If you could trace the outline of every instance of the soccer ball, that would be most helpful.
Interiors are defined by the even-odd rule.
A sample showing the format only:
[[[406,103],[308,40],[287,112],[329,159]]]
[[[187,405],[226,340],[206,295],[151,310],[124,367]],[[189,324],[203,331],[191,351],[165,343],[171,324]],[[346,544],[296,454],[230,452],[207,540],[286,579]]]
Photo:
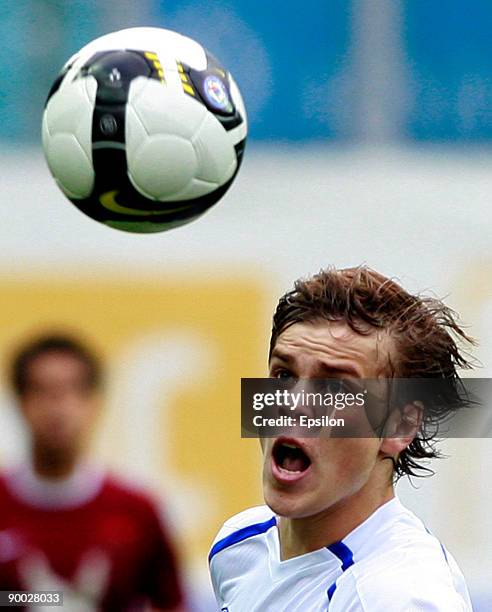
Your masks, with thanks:
[[[49,92],[42,123],[43,148],[50,171],[63,192],[80,210],[94,219],[115,228],[132,232],[159,232],[190,222],[215,204],[230,187],[240,166],[247,136],[247,119],[240,92],[230,73],[200,44],[175,32],[158,28],[131,28],[106,35],[91,42],[68,60]]]

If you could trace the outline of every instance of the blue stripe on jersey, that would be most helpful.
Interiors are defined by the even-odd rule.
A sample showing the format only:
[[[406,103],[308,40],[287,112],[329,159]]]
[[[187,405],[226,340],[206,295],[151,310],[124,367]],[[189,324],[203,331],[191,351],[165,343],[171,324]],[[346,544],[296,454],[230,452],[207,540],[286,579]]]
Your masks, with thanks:
[[[338,541],[331,545],[327,546],[328,549],[341,560],[342,564],[341,568],[343,573],[347,569],[354,564],[352,551],[342,541]],[[328,588],[327,592],[328,600],[331,601],[336,588],[336,581]]]
[[[331,545],[327,546],[328,549],[339,558],[342,562],[342,571],[344,571],[354,563],[353,558],[353,553],[342,541],[338,541]]]
[[[441,541],[424,525],[424,527],[427,533],[437,540],[439,543],[445,559],[446,562],[449,566],[449,563],[447,553],[445,548]]]
[[[208,557],[209,563],[216,554],[229,547],[248,538],[264,533],[272,527],[276,525],[276,519],[274,515],[272,518],[264,522],[255,524],[242,528],[219,541],[212,547]]]
[[[331,601],[331,599],[335,591],[336,587],[336,582],[335,582],[327,589],[328,600]]]

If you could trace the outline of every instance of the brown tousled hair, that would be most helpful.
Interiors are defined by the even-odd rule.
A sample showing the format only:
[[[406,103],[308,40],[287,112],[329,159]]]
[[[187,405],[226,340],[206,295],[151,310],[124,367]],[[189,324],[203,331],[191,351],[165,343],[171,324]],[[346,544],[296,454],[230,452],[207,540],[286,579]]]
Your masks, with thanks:
[[[295,323],[320,320],[333,321],[344,321],[354,331],[363,335],[379,330],[388,332],[393,342],[394,349],[389,357],[388,376],[395,378],[434,378],[437,385],[443,383],[439,389],[440,401],[434,404],[432,400],[425,402],[422,425],[419,432],[410,444],[394,462],[394,474],[396,479],[403,475],[418,476],[425,472],[433,473],[420,462],[440,455],[435,446],[436,433],[429,433],[431,427],[465,404],[458,370],[474,367],[468,356],[462,349],[463,344],[474,345],[474,340],[467,335],[458,323],[456,314],[438,299],[410,294],[394,281],[367,267],[340,269],[328,268],[309,278],[296,280],[293,290],[282,296],[274,313],[269,355],[270,356],[280,334]]]

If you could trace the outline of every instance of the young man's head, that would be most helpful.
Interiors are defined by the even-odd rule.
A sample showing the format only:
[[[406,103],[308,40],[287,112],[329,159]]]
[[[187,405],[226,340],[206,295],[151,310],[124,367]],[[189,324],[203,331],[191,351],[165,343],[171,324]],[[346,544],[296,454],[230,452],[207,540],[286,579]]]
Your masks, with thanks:
[[[39,337],[20,347],[11,362],[10,374],[12,387],[17,397],[20,409],[27,425],[33,445],[37,451],[45,454],[75,457],[84,449],[98,412],[99,400],[98,395],[102,382],[102,371],[100,362],[90,349],[75,338],[66,335],[52,334]]]
[[[440,301],[409,294],[395,282],[368,268],[361,267],[341,270],[328,269],[306,280],[296,281],[294,289],[281,298],[274,315],[269,358],[271,377],[301,379],[324,378],[359,378],[370,379],[430,377],[435,379],[458,380],[457,369],[469,366],[459,347],[460,342],[471,342],[457,323],[453,312]],[[384,499],[391,491],[394,478],[406,474],[413,474],[422,468],[421,460],[437,456],[431,441],[416,428],[401,426],[392,437],[326,438],[295,439],[284,446],[282,440],[268,439],[263,441],[264,461],[263,478],[266,503],[278,514],[293,518],[315,515],[334,508],[351,498]],[[421,432],[425,430],[425,424],[442,416],[443,406],[422,406],[409,406],[410,423],[422,422]],[[451,396],[445,406],[458,405]],[[289,450],[289,444],[301,448]]]

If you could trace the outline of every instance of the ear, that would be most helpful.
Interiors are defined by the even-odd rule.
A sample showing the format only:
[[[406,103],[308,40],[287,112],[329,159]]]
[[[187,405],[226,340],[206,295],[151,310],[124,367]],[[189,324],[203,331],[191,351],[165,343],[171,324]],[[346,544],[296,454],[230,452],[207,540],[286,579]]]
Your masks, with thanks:
[[[407,448],[416,436],[422,424],[424,405],[419,401],[415,401],[404,406],[401,410],[397,409],[392,412],[388,420],[384,437],[380,448],[385,454],[396,457],[400,453]]]

